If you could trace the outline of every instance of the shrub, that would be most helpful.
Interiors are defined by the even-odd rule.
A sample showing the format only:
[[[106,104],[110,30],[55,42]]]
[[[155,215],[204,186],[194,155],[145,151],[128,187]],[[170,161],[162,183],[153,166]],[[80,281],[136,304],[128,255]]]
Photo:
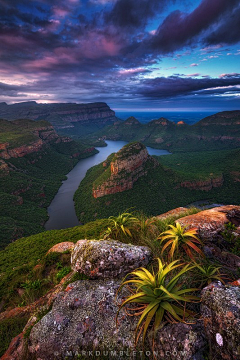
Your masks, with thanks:
[[[220,273],[221,266],[217,266],[206,264],[199,264],[195,263],[196,268],[198,271],[196,275],[197,279],[197,280],[200,284],[199,285],[201,288],[209,284],[214,281],[219,281],[225,284],[224,279],[226,275]]]
[[[133,237],[133,231],[136,230],[138,219],[131,213],[123,212],[125,213],[120,214],[117,216],[110,216],[108,220],[109,220],[109,225],[107,229],[104,234],[104,238],[110,238],[118,240],[125,240],[129,239]]]
[[[56,277],[57,281],[61,281],[62,279],[63,278],[68,274],[71,272],[71,267],[63,267],[56,275]]]
[[[179,260],[175,260],[169,264],[165,264],[158,258],[158,270],[155,274],[154,271],[150,272],[143,267],[136,270],[127,275],[123,281],[118,291],[119,292],[125,285],[129,286],[131,294],[129,297],[120,304],[116,319],[117,320],[120,310],[125,306],[132,303],[136,303],[139,305],[133,308],[129,307],[127,308],[127,312],[135,316],[141,315],[136,328],[135,342],[137,343],[143,330],[143,344],[145,339],[146,333],[151,321],[154,321],[153,327],[155,331],[162,325],[163,320],[170,322],[185,322],[185,319],[194,314],[190,311],[185,309],[181,302],[188,302],[197,301],[200,299],[193,295],[186,295],[190,292],[193,292],[198,289],[192,288],[188,289],[181,283],[179,283],[181,276],[195,267],[188,264],[171,277],[172,272],[184,264],[177,264]],[[128,276],[131,278],[127,280]]]
[[[194,229],[186,231],[185,228],[187,227],[182,227],[177,221],[176,226],[172,225],[168,225],[170,229],[160,234],[158,238],[162,244],[163,242],[168,241],[164,245],[162,249],[162,254],[170,245],[171,247],[169,254],[169,258],[173,258],[175,251],[179,254],[179,248],[183,248],[188,256],[192,259],[194,258],[192,251],[192,249],[200,255],[204,257],[203,252],[195,244],[201,244],[200,239],[196,236],[197,234],[196,230]]]

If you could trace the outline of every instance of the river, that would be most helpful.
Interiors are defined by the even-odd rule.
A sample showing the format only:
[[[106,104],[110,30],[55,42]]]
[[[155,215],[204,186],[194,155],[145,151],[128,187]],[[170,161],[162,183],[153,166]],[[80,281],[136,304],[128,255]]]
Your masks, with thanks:
[[[106,141],[107,145],[106,147],[95,147],[100,152],[85,159],[81,159],[77,164],[67,175],[67,180],[63,181],[63,182],[56,195],[47,210],[48,210],[49,220],[45,223],[45,230],[62,229],[79,225],[79,222],[76,215],[74,205],[73,196],[79,185],[85,176],[88,169],[104,161],[111,153],[119,151],[128,142],[122,141]],[[154,149],[147,147],[147,149],[150,155],[166,155],[170,153],[165,150]]]

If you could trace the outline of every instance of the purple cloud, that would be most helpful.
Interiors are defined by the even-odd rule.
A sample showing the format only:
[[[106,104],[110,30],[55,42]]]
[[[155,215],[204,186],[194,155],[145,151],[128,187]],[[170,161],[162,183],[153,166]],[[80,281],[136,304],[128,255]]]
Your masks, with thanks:
[[[238,2],[238,0],[224,1],[226,0],[203,0],[197,8],[191,14],[184,14],[177,10],[171,13],[158,28],[151,40],[151,47],[161,53],[169,53],[185,46],[191,46],[194,38],[199,35],[222,17],[226,13],[234,8]],[[227,30],[232,33],[231,29]]]

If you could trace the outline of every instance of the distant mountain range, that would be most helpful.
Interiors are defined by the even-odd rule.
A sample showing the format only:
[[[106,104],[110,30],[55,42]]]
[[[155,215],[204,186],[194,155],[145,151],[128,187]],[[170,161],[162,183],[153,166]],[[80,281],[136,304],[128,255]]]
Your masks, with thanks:
[[[113,110],[111,110],[107,104],[102,102],[85,104],[67,103],[37,104],[34,100],[29,102],[25,102],[8,105],[4,102],[0,103],[0,118],[8,120],[24,119],[39,120],[45,120],[51,123],[55,129],[69,129],[69,132],[75,128],[88,126],[96,130],[104,126],[114,123],[117,119]],[[72,131],[73,135],[76,131]]]
[[[131,117],[124,121],[116,121],[114,124],[104,128],[94,135],[105,139],[114,140],[139,141],[150,147],[165,149],[172,151],[187,151],[214,150],[236,148],[240,146],[240,110],[236,111],[227,111],[218,113],[207,117],[192,125],[188,125],[181,121],[177,123],[170,121],[165,118],[161,118],[153,120],[146,124],[141,124],[136,118]]]

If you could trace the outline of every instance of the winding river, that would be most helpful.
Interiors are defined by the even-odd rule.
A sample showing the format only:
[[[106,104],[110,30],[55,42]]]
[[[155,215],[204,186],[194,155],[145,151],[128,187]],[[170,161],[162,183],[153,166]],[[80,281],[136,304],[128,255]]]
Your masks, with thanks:
[[[63,182],[56,195],[48,208],[49,220],[45,223],[45,230],[62,229],[79,225],[79,222],[76,215],[75,211],[73,198],[74,194],[83,178],[85,177],[87,170],[93,166],[98,164],[105,160],[111,153],[119,151],[128,142],[122,141],[106,141],[107,145],[106,147],[95,147],[100,152],[85,159],[81,159],[77,164],[67,175],[67,180],[63,181]],[[166,155],[170,153],[165,150],[154,149],[147,147],[147,149],[150,155]]]

